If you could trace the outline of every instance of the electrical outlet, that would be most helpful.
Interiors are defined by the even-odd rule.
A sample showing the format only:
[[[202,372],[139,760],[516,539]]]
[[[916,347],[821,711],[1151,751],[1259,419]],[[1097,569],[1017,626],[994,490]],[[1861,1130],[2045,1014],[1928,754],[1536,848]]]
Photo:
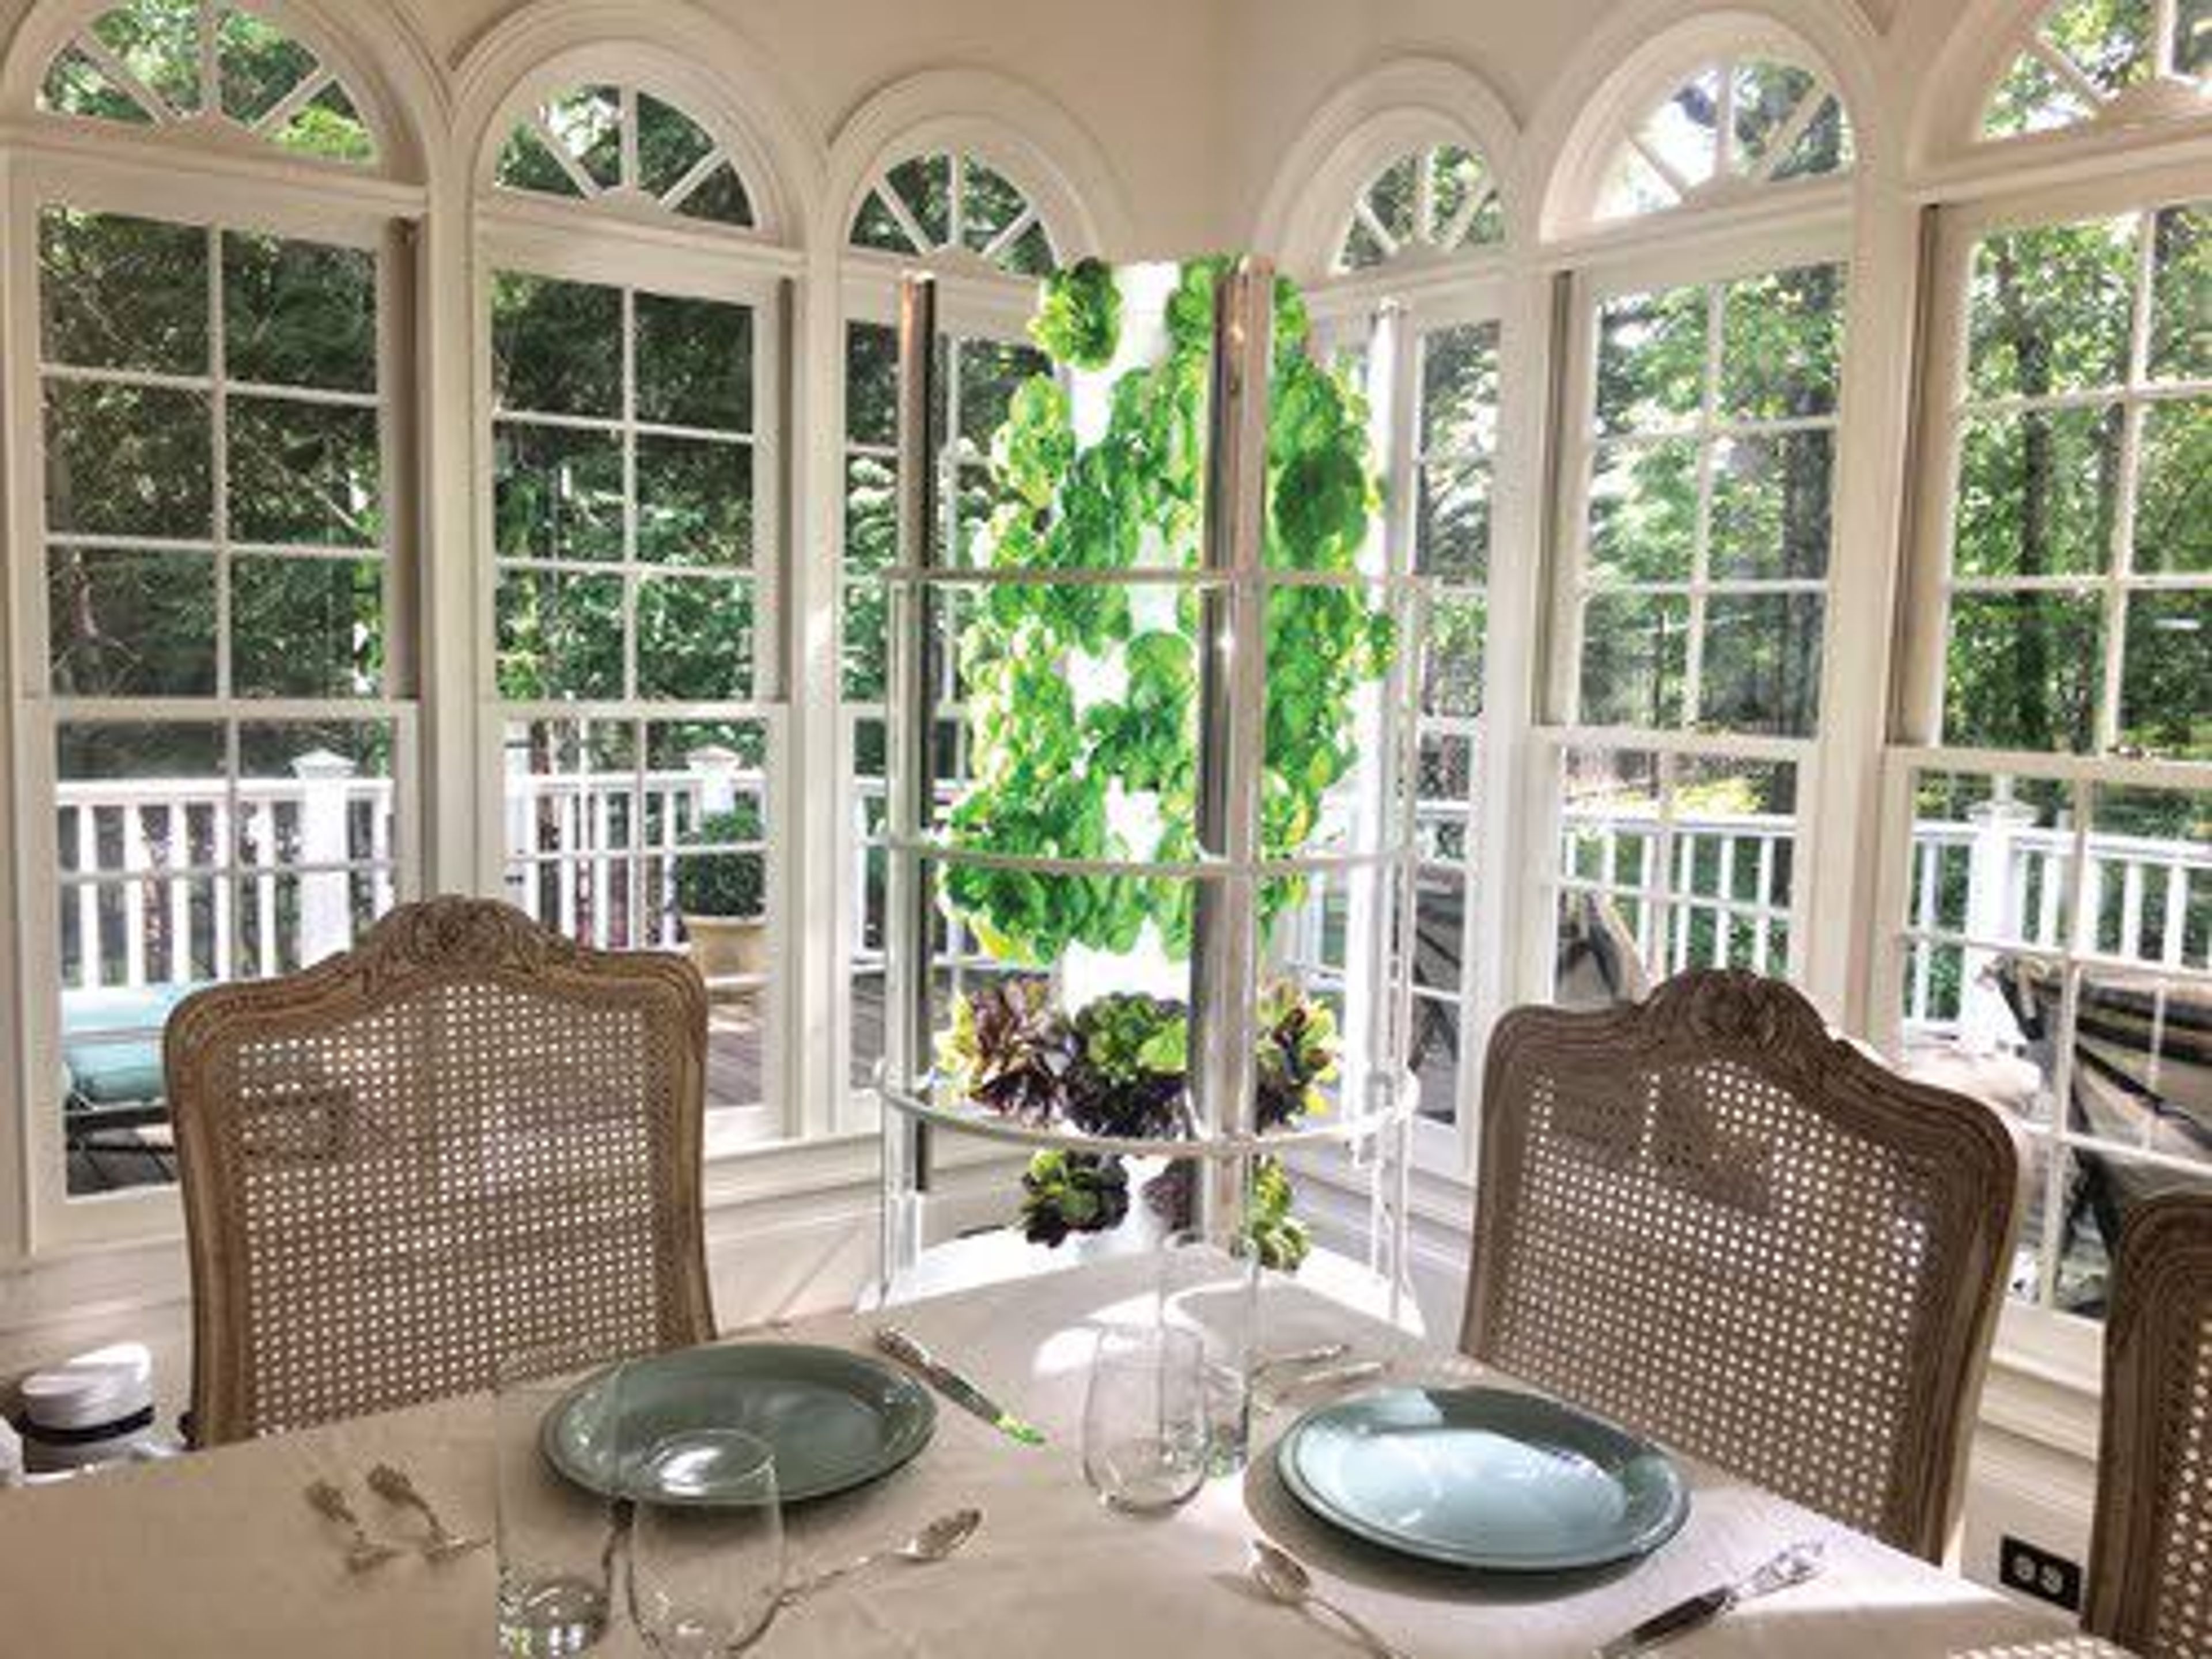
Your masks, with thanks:
[[[2008,1534],[2000,1540],[2000,1565],[2001,1579],[2007,1588],[2069,1611],[2078,1611],[2081,1603],[2082,1569],[2080,1564]]]

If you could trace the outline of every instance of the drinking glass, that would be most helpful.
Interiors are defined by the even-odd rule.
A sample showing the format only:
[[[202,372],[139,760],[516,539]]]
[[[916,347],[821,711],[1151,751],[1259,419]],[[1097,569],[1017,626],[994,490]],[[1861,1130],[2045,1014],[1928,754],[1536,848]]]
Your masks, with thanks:
[[[499,1571],[496,1614],[500,1651],[514,1659],[550,1659],[582,1651],[596,1644],[606,1629],[616,1534],[613,1502],[571,1483],[550,1466],[540,1448],[542,1424],[580,1383],[588,1382],[570,1419],[586,1455],[604,1455],[611,1462],[617,1443],[623,1370],[617,1365],[598,1375],[575,1369],[571,1349],[522,1349],[500,1357],[495,1370],[496,1538]]]
[[[737,1431],[702,1430],[665,1438],[648,1448],[629,1467],[628,1488],[636,1500],[629,1542],[629,1598],[632,1619],[654,1651],[668,1659],[714,1659],[741,1650],[759,1637],[774,1617],[784,1584],[784,1539],[772,1448],[759,1437]]]
[[[1168,1509],[1189,1499],[1202,1485],[1206,1469],[1208,1437],[1201,1342],[1192,1331],[1156,1324],[1150,1327],[1109,1327],[1099,1331],[1091,1375],[1084,1423],[1084,1460],[1086,1480],[1110,1508],[1140,1513]]]
[[[1164,1242],[1159,1260],[1158,1319],[1163,1327],[1192,1331],[1201,1342],[1209,1474],[1232,1474],[1244,1467],[1249,1453],[1250,1418],[1250,1374],[1259,1348],[1260,1261],[1255,1249],[1246,1237],[1217,1239],[1199,1230],[1172,1232]]]

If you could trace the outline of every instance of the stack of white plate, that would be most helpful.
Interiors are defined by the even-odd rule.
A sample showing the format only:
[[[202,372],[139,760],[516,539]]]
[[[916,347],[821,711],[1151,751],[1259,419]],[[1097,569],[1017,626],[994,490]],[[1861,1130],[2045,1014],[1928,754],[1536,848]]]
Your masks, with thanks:
[[[151,1356],[143,1344],[124,1343],[97,1350],[30,1375],[21,1384],[25,1459],[31,1473],[51,1473],[76,1469],[131,1458],[151,1438],[155,1416]]]

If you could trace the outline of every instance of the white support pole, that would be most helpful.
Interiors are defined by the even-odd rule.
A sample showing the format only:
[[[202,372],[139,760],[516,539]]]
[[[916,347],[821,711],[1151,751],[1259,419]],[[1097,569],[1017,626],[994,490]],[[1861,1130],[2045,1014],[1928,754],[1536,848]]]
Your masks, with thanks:
[[[1969,853],[1964,931],[1971,939],[2000,940],[2018,937],[2021,921],[2021,893],[2014,879],[2015,836],[2035,823],[2034,810],[2017,801],[2000,799],[1974,805],[1966,815],[1974,830]],[[1987,1054],[2017,1029],[2001,993],[1987,976],[1995,953],[1984,949],[1964,952],[1960,1022],[1960,1044],[1969,1054]]]

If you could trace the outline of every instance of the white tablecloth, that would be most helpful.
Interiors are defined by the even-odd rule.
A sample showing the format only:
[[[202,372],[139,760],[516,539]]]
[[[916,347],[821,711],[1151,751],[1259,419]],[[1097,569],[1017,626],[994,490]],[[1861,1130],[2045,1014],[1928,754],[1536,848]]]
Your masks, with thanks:
[[[833,1559],[903,1536],[926,1517],[966,1503],[985,1510],[983,1532],[953,1561],[928,1568],[892,1565],[809,1601],[785,1617],[757,1650],[765,1659],[1176,1659],[1188,1655],[1339,1659],[1353,1651],[1332,1627],[1261,1600],[1242,1579],[1248,1539],[1264,1530],[1305,1558],[1328,1589],[1415,1656],[1585,1656],[1603,1638],[1803,1537],[1827,1540],[1829,1570],[1814,1583],[1742,1610],[1673,1649],[1681,1658],[1899,1659],[2050,1644],[2048,1654],[2075,1653],[2061,1623],[1851,1534],[1731,1477],[1692,1464],[1692,1514],[1682,1534],[1650,1559],[1598,1582],[1510,1587],[1403,1565],[1340,1542],[1284,1493],[1262,1453],[1243,1480],[1219,1481],[1170,1517],[1135,1520],[1102,1510],[1083,1481],[1079,1448],[1088,1324],[1144,1310],[1152,1265],[1141,1260],[1092,1267],[901,1308],[897,1321],[1047,1431],[1049,1445],[1027,1449],[947,1404],[933,1444],[914,1464],[875,1488],[793,1512],[793,1565]],[[306,1507],[301,1488],[317,1475],[341,1479],[374,1522],[402,1528],[362,1486],[369,1463],[386,1457],[406,1467],[458,1523],[488,1531],[494,1517],[488,1401],[447,1403],[31,1492],[0,1494],[0,1655],[9,1659],[396,1657],[490,1654],[494,1562],[487,1551],[438,1566],[410,1559],[358,1578],[343,1570],[338,1534]],[[1402,1377],[1471,1377],[1473,1367],[1295,1286],[1269,1292],[1265,1341],[1276,1349],[1347,1335],[1365,1352],[1403,1354]],[[848,1316],[809,1322],[766,1336],[864,1346],[868,1321]],[[1261,1419],[1258,1432],[1269,1440],[1293,1418],[1289,1410]],[[611,1655],[641,1650],[626,1632],[603,1645]]]

